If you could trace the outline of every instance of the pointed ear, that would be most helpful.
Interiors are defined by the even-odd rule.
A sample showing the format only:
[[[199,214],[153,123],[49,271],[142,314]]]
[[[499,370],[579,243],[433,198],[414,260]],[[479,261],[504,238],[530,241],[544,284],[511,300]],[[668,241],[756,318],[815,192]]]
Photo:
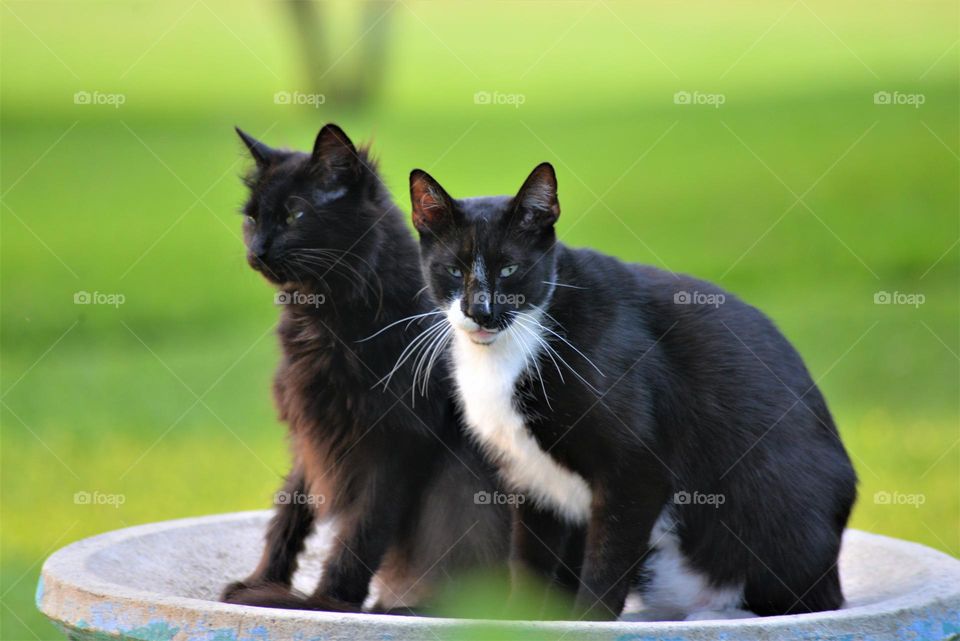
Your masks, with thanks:
[[[335,180],[343,178],[350,173],[358,170],[360,161],[357,149],[341,128],[331,123],[324,126],[317,135],[314,145],[311,160],[312,164],[320,171],[323,176]]]
[[[552,226],[559,219],[560,211],[557,193],[557,182],[554,169],[550,163],[544,162],[537,166],[528,177],[514,199],[515,214],[520,225],[533,228],[544,228]]]
[[[275,162],[281,157],[282,152],[274,149],[257,140],[239,128],[235,127],[236,132],[246,146],[257,165],[258,169],[263,169]]]
[[[439,184],[428,173],[415,168],[410,175],[410,190],[412,206],[412,215],[414,226],[421,234],[439,231],[453,220],[453,203],[452,199]]]

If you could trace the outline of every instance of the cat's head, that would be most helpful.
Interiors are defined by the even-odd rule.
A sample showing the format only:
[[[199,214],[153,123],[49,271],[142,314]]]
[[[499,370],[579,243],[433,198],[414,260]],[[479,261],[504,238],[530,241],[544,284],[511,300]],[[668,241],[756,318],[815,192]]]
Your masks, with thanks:
[[[551,164],[543,163],[534,169],[515,196],[503,196],[454,199],[426,172],[415,170],[410,175],[410,185],[414,225],[420,234],[422,268],[432,296],[445,310],[452,325],[467,334],[474,343],[491,344],[514,323],[525,323],[524,316],[541,310],[552,294],[555,277],[555,225],[560,213],[555,172]]]
[[[370,205],[380,197],[380,182],[365,149],[358,150],[338,126],[329,123],[318,133],[311,153],[273,149],[237,128],[237,132],[255,161],[255,166],[245,180],[250,192],[242,211],[245,216],[243,227],[248,263],[275,284],[310,283],[330,270],[325,267],[347,252],[361,257],[366,246],[362,241],[365,233],[376,223],[377,210]]]

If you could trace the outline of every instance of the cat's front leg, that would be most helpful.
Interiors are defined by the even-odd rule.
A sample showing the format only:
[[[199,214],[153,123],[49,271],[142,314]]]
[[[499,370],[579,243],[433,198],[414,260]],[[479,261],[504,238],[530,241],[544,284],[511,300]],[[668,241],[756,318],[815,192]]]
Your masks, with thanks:
[[[556,515],[550,508],[538,506],[532,501],[527,501],[516,508],[514,515],[511,551],[511,569],[513,588],[508,611],[511,616],[525,618],[540,618],[543,612],[530,612],[530,607],[539,608],[546,600],[539,598],[531,599],[538,591],[542,597],[551,592],[558,596],[570,590],[576,580],[572,578],[580,568],[570,566],[567,549],[577,538],[575,528]]]
[[[297,568],[297,558],[303,549],[306,537],[311,533],[315,519],[313,507],[301,499],[306,495],[306,485],[302,470],[298,467],[291,472],[278,496],[285,500],[276,500],[275,512],[269,524],[265,538],[265,545],[259,564],[252,574],[244,580],[231,583],[223,590],[221,599],[226,602],[239,604],[272,606],[280,593],[289,590],[292,578]]]
[[[652,474],[640,479],[631,473],[595,485],[590,520],[588,527],[584,563],[576,603],[577,617],[586,620],[615,620],[622,612],[629,589],[641,566],[649,545],[651,531],[663,507],[668,491],[665,480]]]
[[[375,488],[371,488],[369,497],[362,506],[356,506],[350,513],[342,516],[329,554],[326,560],[321,580],[310,600],[317,604],[316,609],[340,609],[335,607],[327,608],[322,605],[326,602],[343,603],[358,607],[362,605],[368,595],[371,579],[379,568],[388,548],[397,538],[405,519],[410,518],[409,509],[416,488],[402,484],[403,475],[399,470],[393,469],[385,472]],[[388,486],[387,479],[392,479],[393,483]],[[402,600],[403,595],[393,595]]]

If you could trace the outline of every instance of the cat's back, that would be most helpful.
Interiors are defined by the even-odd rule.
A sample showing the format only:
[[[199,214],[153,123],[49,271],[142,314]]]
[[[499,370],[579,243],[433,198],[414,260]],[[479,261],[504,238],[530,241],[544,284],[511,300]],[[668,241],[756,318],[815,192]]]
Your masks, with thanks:
[[[565,262],[574,267],[566,277],[581,290],[572,290],[583,309],[593,310],[593,323],[609,323],[608,332],[612,335],[638,337],[638,343],[644,350],[655,343],[666,359],[681,359],[688,364],[699,363],[697,369],[723,370],[739,367],[762,367],[767,373],[772,372],[799,389],[807,389],[810,384],[809,376],[798,353],[768,316],[736,295],[709,281],[643,264],[629,263],[593,250],[564,248]]]
[[[646,264],[628,262],[592,249],[563,247],[564,262],[573,265],[577,287],[585,291],[594,291],[608,296],[612,294],[622,303],[631,307],[641,306],[659,309],[666,305],[677,306],[676,314],[682,316],[684,311],[703,305],[718,310],[724,304],[731,304],[727,309],[742,313],[761,314],[758,310],[730,292],[711,282],[682,273],[659,268]]]

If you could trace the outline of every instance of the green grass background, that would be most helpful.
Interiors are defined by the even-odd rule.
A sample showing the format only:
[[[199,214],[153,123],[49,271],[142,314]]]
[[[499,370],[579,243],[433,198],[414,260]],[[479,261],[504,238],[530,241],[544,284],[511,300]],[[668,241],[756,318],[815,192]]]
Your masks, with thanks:
[[[798,347],[827,396],[862,480],[853,526],[914,540],[960,556],[960,474],[958,280],[958,6],[952,2],[829,2],[822,0],[718,2],[404,2],[385,4],[392,33],[385,84],[377,100],[351,107],[331,88],[319,109],[274,104],[275,91],[308,91],[281,2],[176,1],[172,2],[3,2],[0,11],[2,310],[0,549],[0,638],[47,639],[58,635],[33,608],[33,593],[42,559],[62,544],[103,531],[158,519],[267,507],[287,463],[282,427],[275,419],[268,388],[277,353],[271,289],[244,265],[237,208],[245,195],[236,177],[246,162],[231,128],[236,123],[274,144],[306,148],[321,125],[335,119],[356,140],[373,140],[388,185],[406,209],[406,175],[414,165],[428,169],[455,195],[513,192],[536,162],[550,159],[558,169],[563,212],[558,229],[563,241],[714,280],[767,312]],[[360,32],[353,3],[329,3],[330,81],[349,76]],[[121,108],[73,104],[80,90],[125,94]],[[124,294],[121,307],[73,305],[79,290]],[[873,304],[880,290],[924,294],[920,307]],[[677,91],[724,94],[722,107],[673,104]],[[924,95],[921,107],[873,104],[877,90]],[[523,94],[522,106],[474,104],[478,91]],[[121,507],[77,505],[78,491],[123,495]],[[921,506],[878,504],[876,492],[922,495]]]

